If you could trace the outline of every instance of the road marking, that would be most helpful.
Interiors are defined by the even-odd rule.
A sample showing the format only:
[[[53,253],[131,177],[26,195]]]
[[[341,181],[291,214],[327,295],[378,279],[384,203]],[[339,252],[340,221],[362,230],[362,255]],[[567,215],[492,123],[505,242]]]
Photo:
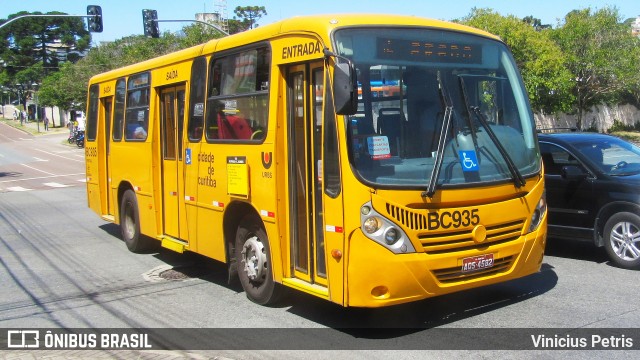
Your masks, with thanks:
[[[25,191],[29,191],[33,189],[24,188],[19,186],[15,186],[17,187],[11,187],[7,188],[7,190],[12,191],[18,192]]]
[[[34,157],[35,161],[44,162],[46,162],[50,160],[43,159],[37,158],[39,157]]]
[[[67,185],[54,182],[47,182],[49,183],[44,183],[44,185],[51,187],[57,188],[61,188],[73,186],[71,185]]]
[[[21,164],[21,165],[31,169],[34,170],[44,173],[48,175],[55,176],[56,174],[51,173],[32,167],[25,164]]]
[[[79,152],[77,149],[73,152],[80,154],[80,159],[75,159],[68,156],[64,156],[59,154],[59,153],[52,152],[40,149],[34,149],[34,150],[42,152],[49,155],[58,157],[67,160],[72,161],[83,162],[85,161],[84,156],[84,151]],[[75,153],[74,156],[76,156]]]
[[[80,175],[84,176],[84,173],[74,173],[72,174],[57,175],[49,176],[45,176],[28,178],[16,179],[0,181],[0,184],[5,183],[18,182],[32,180],[37,180],[53,178],[57,178],[73,176],[78,176]]]
[[[15,142],[15,140],[14,139],[9,137],[5,135],[0,133],[0,137],[7,139],[8,141]],[[6,125],[9,128],[14,129],[13,127],[9,125],[4,123],[5,122],[1,122],[0,124]]]
[[[86,178],[82,178],[84,179],[80,179],[76,181],[86,183],[87,179],[86,181]]]

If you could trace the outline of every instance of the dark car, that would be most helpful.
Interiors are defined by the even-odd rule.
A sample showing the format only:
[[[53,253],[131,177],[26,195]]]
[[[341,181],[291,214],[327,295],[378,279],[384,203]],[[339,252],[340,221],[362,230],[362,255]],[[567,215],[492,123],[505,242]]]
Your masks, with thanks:
[[[632,269],[640,269],[640,148],[628,142],[613,136],[594,133],[569,132],[538,135],[545,171],[546,193],[548,208],[548,233],[550,237],[588,240],[599,246],[604,246],[611,260],[621,267]]]

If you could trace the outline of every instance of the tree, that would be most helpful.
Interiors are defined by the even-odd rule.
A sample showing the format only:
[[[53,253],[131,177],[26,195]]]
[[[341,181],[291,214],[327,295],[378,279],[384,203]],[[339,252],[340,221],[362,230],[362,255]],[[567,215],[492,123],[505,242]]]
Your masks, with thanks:
[[[66,110],[86,107],[86,93],[89,80],[93,75],[153,58],[164,54],[200,44],[212,39],[224,36],[222,33],[210,27],[199,24],[193,24],[183,27],[181,32],[177,34],[165,32],[158,38],[148,38],[142,35],[130,36],[90,49],[84,58],[80,59],[77,63],[61,65],[59,74],[51,75],[45,80],[38,94],[40,103],[45,106],[57,106]],[[0,81],[3,79],[0,72]]]
[[[70,63],[66,63],[61,65],[60,71],[53,73],[43,80],[42,86],[38,92],[38,97],[39,103],[43,106],[56,106],[62,109],[68,110],[76,107],[80,104],[84,104],[86,96],[86,86],[92,73],[81,67]],[[87,82],[83,82],[86,77]]]
[[[14,85],[18,83],[22,84],[23,90],[30,90],[30,84],[39,83],[50,73],[57,71],[61,63],[68,61],[76,62],[89,47],[91,39],[89,32],[84,28],[83,18],[67,17],[34,17],[25,19],[20,19],[0,29],[0,61],[4,66],[2,70],[2,84],[21,96],[21,103],[26,102],[26,97],[29,91],[21,91]],[[28,15],[44,15],[40,12],[29,13],[24,11],[11,15],[6,19],[0,20],[0,24],[19,16]],[[50,12],[46,15],[67,15],[60,12]]]
[[[241,19],[237,19],[229,20],[230,30],[232,26],[234,27],[233,32],[229,33],[235,33],[247,30],[253,28],[255,24],[262,16],[267,15],[266,8],[263,6],[247,6],[243,7],[239,6],[234,9],[235,15]]]
[[[201,24],[191,24],[193,25],[183,26],[182,31],[183,36],[179,37],[179,44],[180,48],[185,48],[193,46],[207,42],[207,41],[225,36],[222,32],[212,27]]]
[[[566,70],[565,57],[561,50],[550,37],[549,30],[536,31],[534,27],[514,16],[503,16],[490,9],[482,9],[474,8],[468,16],[461,21],[467,25],[482,29],[498,36],[510,47],[523,78],[532,106],[535,111],[551,113],[565,110],[571,108],[572,98],[569,90],[571,73]]]
[[[582,128],[583,113],[595,105],[619,101],[622,93],[632,88],[633,78],[637,79],[637,75],[640,70],[638,39],[632,36],[628,27],[622,23],[617,9],[606,7],[596,11],[590,9],[574,10],[566,15],[563,23],[551,34],[567,56],[567,66],[572,75],[572,92],[576,99],[574,109],[577,113],[577,127]]]
[[[551,26],[547,24],[542,24],[541,20],[532,16],[527,16],[522,19],[522,21],[531,26],[537,31],[542,31],[540,30],[551,28]]]
[[[52,75],[45,79],[39,92],[39,101],[44,106],[57,106],[66,110],[86,107],[86,93],[89,79],[94,75],[114,69],[143,61],[188,47],[207,36],[209,29],[196,36],[197,30],[190,26],[183,29],[185,36],[178,36],[169,32],[163,33],[160,38],[148,38],[143,35],[130,36],[91,49],[84,58],[73,64],[65,64],[58,73]]]

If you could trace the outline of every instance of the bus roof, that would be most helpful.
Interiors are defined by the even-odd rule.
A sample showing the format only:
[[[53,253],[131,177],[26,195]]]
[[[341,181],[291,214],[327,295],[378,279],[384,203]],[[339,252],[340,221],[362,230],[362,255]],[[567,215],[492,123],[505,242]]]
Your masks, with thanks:
[[[202,44],[110,71],[93,76],[89,82],[93,83],[108,80],[128,74],[133,74],[160,66],[164,66],[200,56],[236,47],[240,45],[249,44],[270,39],[284,34],[299,33],[315,34],[323,38],[328,44],[328,35],[335,29],[351,26],[390,26],[425,27],[466,32],[499,40],[498,37],[482,30],[456,23],[414,16],[379,14],[327,14],[325,15],[299,16],[290,18],[218,39],[214,39]]]

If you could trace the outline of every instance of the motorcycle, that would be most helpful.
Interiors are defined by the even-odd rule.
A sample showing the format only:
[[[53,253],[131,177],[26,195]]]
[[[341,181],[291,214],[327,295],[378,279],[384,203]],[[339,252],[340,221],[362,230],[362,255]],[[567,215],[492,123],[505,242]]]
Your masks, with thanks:
[[[70,134],[68,138],[68,143],[71,144],[75,142],[76,142],[77,130],[73,130],[75,131],[70,132]]]
[[[83,148],[84,146],[84,140],[85,136],[84,131],[80,130],[78,132],[77,130],[76,140],[76,144],[79,148]]]

